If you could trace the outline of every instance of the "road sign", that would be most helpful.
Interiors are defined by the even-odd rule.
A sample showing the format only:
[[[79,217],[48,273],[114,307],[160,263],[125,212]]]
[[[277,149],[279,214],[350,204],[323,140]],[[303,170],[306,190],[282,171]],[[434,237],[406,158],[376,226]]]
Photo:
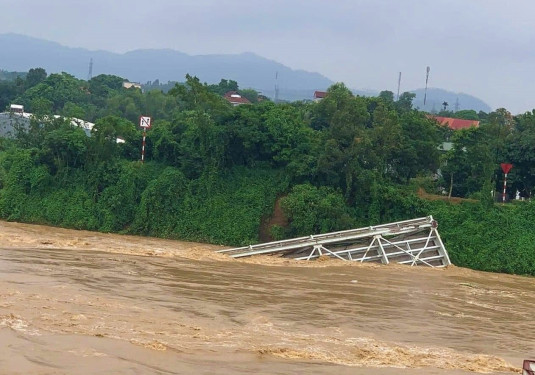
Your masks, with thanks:
[[[509,163],[500,163],[502,170],[504,173],[504,182],[502,199],[502,203],[505,203],[506,199],[506,194],[507,178],[509,171],[512,169],[513,165]]]
[[[145,158],[146,138],[146,133],[147,129],[151,127],[151,117],[147,116],[140,116],[140,125],[143,129],[143,134],[142,149],[141,160],[143,163]]]
[[[151,117],[147,116],[141,116],[140,119],[140,127],[145,128],[147,128],[146,129],[151,127]]]
[[[513,166],[512,164],[508,163],[500,163],[502,170],[505,173],[503,174],[508,174],[512,168]]]

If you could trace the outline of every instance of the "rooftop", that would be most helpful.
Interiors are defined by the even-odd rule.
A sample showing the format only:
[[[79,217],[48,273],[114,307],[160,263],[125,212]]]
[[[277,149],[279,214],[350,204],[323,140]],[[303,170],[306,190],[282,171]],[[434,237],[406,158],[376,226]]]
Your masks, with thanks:
[[[28,128],[32,117],[32,113],[24,112],[25,113],[11,112],[4,112],[0,114],[0,137],[15,137],[15,129],[17,126],[21,128]],[[79,127],[83,129],[85,133],[89,136],[94,125],[95,124],[76,118],[71,118],[71,125]],[[54,114],[53,118],[60,118],[63,116],[55,115]]]
[[[464,129],[472,127],[479,127],[480,121],[474,120],[469,120],[453,118],[449,117],[433,116],[427,116],[430,118],[434,118],[440,125],[449,127],[450,129],[455,130]]]
[[[226,93],[225,92],[224,98],[228,101],[235,106],[237,105],[244,104],[250,104],[250,101],[246,98],[242,97],[240,94],[235,91],[230,91]]]
[[[328,92],[320,91],[315,91],[314,94],[314,99],[322,99],[326,97],[327,93]]]

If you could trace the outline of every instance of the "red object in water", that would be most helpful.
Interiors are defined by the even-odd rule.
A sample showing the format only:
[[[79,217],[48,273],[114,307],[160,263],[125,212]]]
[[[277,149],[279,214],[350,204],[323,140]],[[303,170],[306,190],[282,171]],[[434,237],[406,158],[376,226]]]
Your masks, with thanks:
[[[509,163],[501,163],[501,167],[503,172],[506,174],[508,174],[511,169],[512,169],[513,165]]]

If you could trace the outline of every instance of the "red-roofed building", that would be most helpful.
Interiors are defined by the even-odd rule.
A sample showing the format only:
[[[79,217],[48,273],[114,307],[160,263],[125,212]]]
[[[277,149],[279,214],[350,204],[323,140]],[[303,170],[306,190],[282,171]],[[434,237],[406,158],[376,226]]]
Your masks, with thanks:
[[[435,116],[429,116],[430,118],[434,118],[440,125],[445,126],[453,130],[457,130],[464,129],[472,127],[479,127],[480,121],[474,120],[457,119],[455,118]]]
[[[319,91],[315,91],[314,94],[314,101],[319,101],[327,96],[327,92]]]
[[[224,98],[228,101],[234,106],[236,106],[244,104],[251,104],[251,103],[248,99],[243,97],[235,91],[228,91],[224,96]]]

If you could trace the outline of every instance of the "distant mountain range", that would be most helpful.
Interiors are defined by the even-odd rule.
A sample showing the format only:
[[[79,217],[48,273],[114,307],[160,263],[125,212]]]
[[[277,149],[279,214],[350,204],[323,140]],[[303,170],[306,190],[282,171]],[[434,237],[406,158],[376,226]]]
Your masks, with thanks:
[[[116,75],[129,79],[130,81],[143,83],[157,79],[161,82],[172,81],[185,81],[185,74],[196,75],[202,82],[217,83],[223,78],[237,81],[242,88],[269,89],[273,90],[277,82],[281,91],[285,89],[312,91],[308,96],[311,97],[314,90],[325,90],[334,82],[320,74],[299,70],[294,70],[280,63],[249,53],[222,55],[204,55],[192,56],[175,50],[161,49],[137,50],[121,54],[104,51],[91,51],[86,49],[65,47],[57,43],[16,34],[0,34],[0,49],[1,53],[0,68],[9,71],[26,71],[31,68],[40,67],[51,73],[64,71],[83,79],[88,78],[90,60],[93,59],[93,76],[103,73]]]
[[[253,88],[272,98],[275,96],[275,86],[279,86],[279,98],[285,100],[295,100],[312,99],[314,90],[325,90],[335,82],[320,74],[301,70],[295,70],[275,61],[267,59],[252,53],[220,55],[202,55],[192,56],[178,51],[167,49],[157,49],[137,50],[121,54],[104,51],[91,51],[86,49],[65,47],[58,43],[17,34],[0,34],[0,69],[8,71],[27,71],[32,68],[43,67],[48,73],[67,72],[81,79],[88,79],[90,59],[93,61],[93,76],[100,74],[114,74],[135,82],[144,83],[158,79],[162,83],[168,81],[184,81],[185,74],[196,75],[202,82],[217,83],[223,78],[237,81],[241,88]],[[464,94],[458,94],[438,89],[429,89],[426,110],[432,111],[433,102],[436,110],[440,110],[442,102],[447,101],[450,105],[448,109],[454,109],[456,98],[459,97],[460,109],[471,109],[489,111],[489,106],[477,98]],[[415,106],[424,110],[422,90],[416,90]],[[378,93],[354,90],[357,95],[373,95]]]

